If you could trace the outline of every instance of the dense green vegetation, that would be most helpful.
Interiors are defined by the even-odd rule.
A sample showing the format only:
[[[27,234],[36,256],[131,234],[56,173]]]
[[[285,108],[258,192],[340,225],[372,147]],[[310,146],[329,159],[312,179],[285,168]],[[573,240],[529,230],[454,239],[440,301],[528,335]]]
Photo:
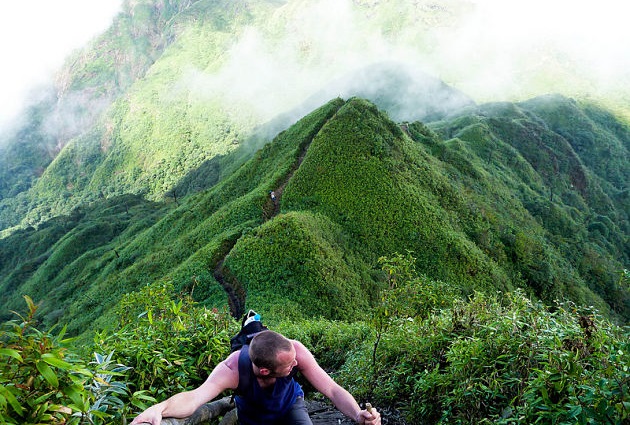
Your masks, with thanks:
[[[13,320],[3,323],[0,341],[0,422],[10,424],[61,423],[105,423],[114,416],[122,417],[134,407],[142,408],[146,406],[145,401],[155,401],[143,391],[132,393],[126,382],[119,378],[131,369],[112,360],[113,352],[106,356],[94,352],[94,360],[89,362],[71,348],[71,339],[64,339],[65,328],[57,332],[39,330],[35,316],[37,307],[29,297],[25,297],[28,306],[27,313]]]
[[[627,330],[629,292],[626,243],[627,211],[614,183],[590,170],[570,145],[577,142],[572,133],[558,134],[525,104],[483,105],[435,123],[395,123],[368,101],[335,99],[303,118],[243,163],[240,151],[232,155],[242,165],[205,192],[156,204],[135,196],[104,199],[36,227],[17,231],[1,240],[3,308],[19,311],[24,294],[42,302],[37,316],[44,328],[67,322],[66,332],[77,337],[71,352],[88,359],[90,350],[100,353],[101,364],[132,367],[120,381],[120,398],[108,401],[125,409],[96,415],[115,420],[151,397],[158,399],[199,384],[213,363],[203,363],[209,351],[214,361],[224,355],[235,322],[225,316],[221,325],[198,325],[207,306],[238,313],[249,307],[259,310],[273,327],[304,340],[356,395],[399,409],[412,422],[421,417],[426,423],[535,420],[586,423],[593,420],[621,423],[628,417]],[[82,407],[67,401],[69,408],[94,416],[90,403],[99,398],[86,383],[91,376],[87,371],[75,391],[84,391]],[[13,340],[5,339],[7,367],[22,365]],[[626,127],[620,125],[610,145],[623,153]],[[22,416],[21,401],[14,393],[6,409]],[[562,97],[550,102],[580,110],[580,106]],[[364,345],[353,347],[355,333],[363,334]],[[408,255],[386,258],[383,254],[407,251]],[[415,402],[401,407],[397,400],[412,398]],[[602,126],[592,120],[593,138]],[[50,372],[41,372],[43,380],[51,384]],[[157,378],[172,372],[178,380]],[[378,386],[369,377],[379,376]]]
[[[172,18],[187,8],[178,2],[162,1],[132,2],[125,2],[124,10],[109,29],[84,49],[72,55],[57,77],[57,87],[51,87],[38,96],[41,100],[29,107],[24,118],[26,122],[14,133],[0,134],[0,227],[5,228],[18,224],[26,217],[30,217],[27,222],[36,223],[70,209],[77,201],[90,202],[99,192],[82,192],[98,164],[103,161],[103,153],[112,145],[110,124],[99,125],[101,116],[114,101],[144,75],[161,55],[176,31],[172,26]],[[32,194],[27,193],[46,169],[45,184],[35,187]],[[61,154],[60,162],[52,163]],[[197,2],[189,1],[188,6]]]
[[[333,321],[324,318],[281,321],[272,328],[299,340],[312,350],[322,366],[359,399],[373,402],[380,408],[395,408],[410,423],[597,423],[624,424],[630,416],[629,332],[602,317],[599,312],[570,303],[555,304],[551,309],[526,297],[521,291],[488,296],[478,292],[464,299],[451,285],[416,275],[414,257],[409,254],[379,258],[387,285],[378,293],[378,303],[349,322]],[[37,308],[27,296],[28,313],[3,324],[0,348],[0,420],[10,424],[51,423],[123,423],[148,404],[199,385],[217,363],[229,353],[229,338],[239,327],[227,313],[201,307],[188,295],[174,292],[172,285],[154,284],[124,297],[117,310],[118,326],[95,334],[93,343],[80,348],[64,337],[64,331],[40,331],[34,319]]]
[[[155,205],[136,197],[121,197],[98,201],[39,227],[22,230],[1,240],[3,307],[17,309],[24,294],[46,301],[41,309],[46,324],[67,320],[71,334],[82,333],[88,323],[108,324],[108,312],[124,293],[163,279],[182,289],[196,287],[195,298],[213,304],[227,301],[214,275],[220,272],[245,302],[255,305],[265,300],[265,312],[280,308],[287,315],[346,318],[349,311],[367,307],[380,280],[373,269],[378,257],[389,252],[414,251],[418,270],[434,279],[457,283],[466,292],[522,289],[547,302],[562,298],[595,307],[623,322],[628,320],[628,290],[618,283],[627,259],[627,212],[614,184],[590,171],[569,144],[576,139],[571,134],[559,135],[540,123],[546,116],[536,116],[519,105],[489,105],[428,127],[418,122],[399,127],[371,104],[358,98],[346,102],[336,99],[301,120],[207,192]],[[317,298],[334,296],[340,301],[333,311],[308,301],[308,295]],[[275,189],[281,197],[276,206],[267,193]],[[552,143],[561,147],[542,149],[533,147]],[[618,147],[628,139],[610,138]],[[556,98],[560,106],[571,102]],[[106,301],[97,294],[108,293]],[[290,299],[295,307],[285,308]]]
[[[224,93],[205,95],[236,59],[225,53],[256,28],[273,48],[286,43],[285,33],[307,8],[306,1],[187,1],[144,0],[126,3],[111,29],[69,60],[59,77],[59,86],[27,111],[24,126],[0,140],[0,322],[0,423],[58,423],[62,422],[121,423],[146,403],[199,384],[227,351],[227,339],[237,328],[233,318],[249,307],[259,311],[271,327],[306,342],[329,371],[360,398],[401,411],[411,423],[623,423],[629,419],[628,330],[630,319],[630,194],[630,125],[624,108],[610,109],[602,103],[549,94],[525,101],[478,104],[435,79],[419,87],[407,68],[382,63],[347,78],[359,81],[371,75],[376,83],[356,89],[362,96],[337,97],[334,85],[283,114],[270,116],[263,98],[250,103]],[[353,1],[369,25],[419,41],[422,34],[403,30],[410,21],[446,19],[445,9]],[[300,63],[313,65],[329,56],[302,32]],[[309,105],[332,90],[332,94],[314,108]]]
[[[478,293],[468,301],[456,301],[451,307],[425,317],[418,315],[411,321],[406,315],[393,318],[390,330],[383,334],[375,362],[369,350],[353,353],[340,374],[358,392],[400,407],[412,423],[579,423],[624,423],[630,415],[628,400],[630,377],[628,373],[628,331],[617,327],[591,311],[579,309],[573,304],[558,305],[551,311],[517,292],[491,296]],[[419,286],[418,295],[423,296],[423,289],[432,283],[421,280],[408,284]],[[400,394],[405,394],[404,403]]]

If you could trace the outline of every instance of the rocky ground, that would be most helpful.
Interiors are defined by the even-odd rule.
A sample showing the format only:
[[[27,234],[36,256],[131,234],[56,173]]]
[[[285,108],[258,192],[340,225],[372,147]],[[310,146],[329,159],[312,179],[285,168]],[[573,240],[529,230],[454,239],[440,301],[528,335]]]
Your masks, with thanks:
[[[218,421],[224,425],[236,425],[236,411],[230,396],[225,397],[203,405],[198,409],[190,417],[181,419],[169,418],[163,418],[162,425],[195,425],[214,424]],[[356,424],[353,420],[345,416],[332,405],[329,400],[323,398],[321,399],[307,399],[306,404],[309,414],[314,425],[345,425]],[[410,425],[402,419],[399,412],[385,408],[380,410],[382,421],[382,425]]]
[[[346,425],[355,424],[355,422],[345,416],[329,403],[315,400],[307,401],[307,405],[313,424],[314,425]],[[382,425],[409,425],[400,417],[399,413],[386,409],[381,411]]]

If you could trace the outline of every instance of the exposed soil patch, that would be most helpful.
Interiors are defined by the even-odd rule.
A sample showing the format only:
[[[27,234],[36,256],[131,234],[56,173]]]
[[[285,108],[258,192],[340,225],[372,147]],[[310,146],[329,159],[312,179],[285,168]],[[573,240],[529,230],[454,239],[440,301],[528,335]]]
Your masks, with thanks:
[[[343,425],[356,424],[355,422],[338,411],[330,402],[315,400],[307,400],[306,404],[311,418],[314,425]],[[390,409],[380,409],[382,425],[410,425],[403,420],[399,413]]]
[[[224,259],[221,259],[217,265],[213,273],[213,276],[226,292],[231,315],[238,319],[244,314],[245,298],[242,287],[232,282],[228,282],[223,273],[223,263]]]
[[[217,264],[213,273],[214,277],[227,293],[231,315],[237,319],[240,319],[244,313],[244,309],[246,298],[246,294],[243,288],[238,282],[234,282],[235,279],[230,279],[225,276],[223,270],[223,258]],[[271,192],[266,204],[263,207],[263,217],[265,221],[271,219],[279,214],[281,197],[285,187],[290,180],[294,173],[300,166],[304,159],[312,140],[317,136],[313,136],[309,141],[302,149],[296,162],[281,183]],[[228,249],[225,253],[226,256],[230,250]]]

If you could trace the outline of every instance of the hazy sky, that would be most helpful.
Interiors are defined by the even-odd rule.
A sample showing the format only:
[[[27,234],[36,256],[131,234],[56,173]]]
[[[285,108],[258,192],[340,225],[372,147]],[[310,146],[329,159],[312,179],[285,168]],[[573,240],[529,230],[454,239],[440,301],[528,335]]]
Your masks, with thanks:
[[[61,66],[66,56],[75,49],[82,46],[92,38],[106,29],[121,6],[123,0],[17,0],[3,2],[0,17],[0,49],[2,60],[0,68],[0,127],[13,117],[14,112],[20,107],[29,88],[43,81]]]
[[[630,15],[630,3],[623,0],[469,0],[478,4],[477,12],[464,21],[461,29],[446,28],[437,41],[442,63],[449,67],[464,69],[472,63],[481,64],[469,81],[458,81],[459,88],[474,94],[492,90],[494,95],[514,84],[513,78],[502,80],[498,76],[511,76],[510,70],[515,67],[526,68],[527,64],[515,62],[520,52],[551,45],[562,50],[586,72],[596,75],[598,83],[617,82],[620,76],[628,77],[630,70],[630,28],[625,21]],[[13,118],[13,113],[18,110],[28,89],[52,74],[72,50],[82,46],[107,27],[120,7],[122,0],[17,0],[3,3],[0,21],[0,50],[3,54],[0,69],[0,128]],[[338,25],[333,38],[348,36],[348,25]],[[335,40],[333,45],[344,46],[343,41]],[[350,0],[334,0],[333,5],[342,2]],[[325,23],[330,20],[324,19],[318,23]],[[339,20],[331,16],[330,21]]]
[[[521,73],[536,69],[537,63],[524,63],[518,56],[527,51],[530,57],[541,62],[546,60],[544,53],[545,49],[553,49],[563,53],[564,63],[558,60],[557,65],[565,66],[577,74],[588,76],[593,83],[593,90],[607,90],[611,85],[618,87],[620,77],[629,82],[630,66],[630,28],[626,21],[630,15],[630,2],[619,0],[471,0],[479,6],[459,30],[444,35],[441,41],[443,52],[451,52],[446,64],[460,69],[480,58],[486,62],[486,79],[482,73],[476,84],[499,93],[504,89],[509,92],[510,87],[519,81],[501,81],[497,76],[510,75],[511,68],[517,67]]]

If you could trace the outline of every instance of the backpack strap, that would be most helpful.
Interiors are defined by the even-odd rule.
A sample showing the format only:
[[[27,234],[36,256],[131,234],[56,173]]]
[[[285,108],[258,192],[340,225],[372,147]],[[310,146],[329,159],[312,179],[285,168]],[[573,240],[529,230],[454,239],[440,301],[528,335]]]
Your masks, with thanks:
[[[240,350],[238,361],[239,383],[238,381],[237,394],[243,395],[250,386],[250,382],[252,363],[249,356],[249,345],[243,345]]]

